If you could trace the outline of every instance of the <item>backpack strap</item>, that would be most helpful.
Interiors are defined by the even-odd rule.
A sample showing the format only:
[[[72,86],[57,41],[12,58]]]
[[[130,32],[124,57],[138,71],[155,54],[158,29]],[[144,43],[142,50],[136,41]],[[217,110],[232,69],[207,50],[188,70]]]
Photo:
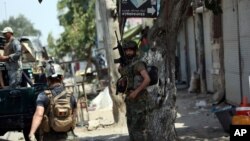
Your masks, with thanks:
[[[50,90],[44,90],[44,92],[47,96],[51,96],[52,94]]]
[[[49,98],[49,102],[44,114],[48,115],[49,110],[50,108],[50,104],[52,100],[52,92],[49,90],[45,90],[44,92],[47,97]]]
[[[54,99],[54,101],[58,101],[56,100],[63,96],[67,94],[67,91],[65,90],[63,90],[60,94],[55,96]]]

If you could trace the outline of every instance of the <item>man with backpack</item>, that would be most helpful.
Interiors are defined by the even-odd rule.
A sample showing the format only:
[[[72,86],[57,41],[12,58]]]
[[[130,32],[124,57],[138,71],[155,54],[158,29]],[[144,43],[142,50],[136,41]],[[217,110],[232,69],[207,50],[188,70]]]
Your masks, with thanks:
[[[50,141],[75,141],[76,139],[73,130],[75,124],[76,114],[76,102],[74,97],[71,92],[66,91],[63,85],[63,75],[64,73],[60,65],[51,62],[45,66],[45,74],[47,79],[48,85],[48,89],[38,95],[36,102],[37,106],[33,118],[30,132],[29,137],[31,141],[35,141],[35,133],[39,133],[39,140]]]
[[[121,64],[119,67],[119,71],[121,75],[121,80],[120,78],[117,82],[117,86],[120,87],[120,85],[126,85],[124,89],[123,89],[126,96],[125,102],[126,104],[126,108],[127,124],[129,133],[130,141],[150,141],[149,137],[150,137],[147,130],[147,126],[148,120],[147,122],[148,108],[148,93],[146,89],[150,82],[150,78],[148,73],[144,62],[140,61],[136,54],[137,54],[137,43],[133,41],[128,41],[123,44],[123,48],[125,56],[128,61],[128,64],[122,66]],[[122,92],[120,91],[118,90],[118,92]]]

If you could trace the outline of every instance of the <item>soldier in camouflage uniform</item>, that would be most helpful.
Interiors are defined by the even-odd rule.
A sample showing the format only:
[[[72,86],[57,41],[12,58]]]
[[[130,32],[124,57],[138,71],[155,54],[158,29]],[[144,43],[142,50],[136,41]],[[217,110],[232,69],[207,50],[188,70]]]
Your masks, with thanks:
[[[148,120],[147,116],[148,112],[148,93],[146,89],[150,82],[150,78],[147,71],[144,63],[138,59],[136,55],[137,49],[137,44],[133,41],[127,41],[129,42],[125,42],[123,47],[126,57],[129,61],[128,65],[123,67],[119,67],[119,73],[120,71],[122,77],[126,77],[127,81],[127,87],[125,92],[126,96],[125,102],[126,104],[126,109],[127,123],[130,139],[130,141],[148,141],[150,140],[148,135],[147,128],[146,130]]]
[[[5,27],[2,32],[2,33],[5,38],[7,43],[6,44],[4,47],[4,55],[2,56],[0,56],[0,61],[4,61],[6,66],[6,68],[8,71],[9,82],[9,86],[13,88],[17,87],[21,82],[22,71],[21,66],[21,62],[20,58],[21,54],[21,47],[20,43],[13,35],[13,31],[11,27]]]

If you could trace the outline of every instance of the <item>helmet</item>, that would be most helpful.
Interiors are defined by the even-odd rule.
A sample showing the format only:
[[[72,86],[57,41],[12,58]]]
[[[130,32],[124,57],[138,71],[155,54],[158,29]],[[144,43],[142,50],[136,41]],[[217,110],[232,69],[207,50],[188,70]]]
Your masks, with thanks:
[[[63,76],[64,75],[64,71],[62,69],[60,65],[52,63],[48,63],[50,64],[47,64],[45,70],[45,74],[47,78],[50,77],[55,78],[59,76]]]
[[[131,41],[125,41],[123,45],[123,49],[130,49],[128,48],[133,49],[137,50],[138,49],[137,44],[135,41],[129,40]]]
[[[13,31],[11,27],[5,27],[2,32],[3,33],[7,33],[8,32],[13,33]]]

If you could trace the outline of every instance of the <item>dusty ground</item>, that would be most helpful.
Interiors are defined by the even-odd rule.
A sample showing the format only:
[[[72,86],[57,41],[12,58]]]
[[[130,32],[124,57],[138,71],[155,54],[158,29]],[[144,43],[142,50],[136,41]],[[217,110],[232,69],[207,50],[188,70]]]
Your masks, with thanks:
[[[176,121],[176,130],[180,140],[187,141],[229,141],[229,134],[225,133],[219,121],[215,115],[212,111],[212,95],[206,94],[201,95],[199,94],[190,94],[185,90],[179,90],[177,95],[177,99],[178,113]]]
[[[185,141],[229,141],[229,134],[225,133],[222,127],[214,113],[212,113],[212,95],[207,94],[200,95],[202,94],[189,94],[186,89],[181,89],[183,90],[178,90],[177,97],[177,104],[178,110],[177,108],[178,113],[176,121],[176,129],[179,139]],[[76,133],[81,137],[81,141],[128,141],[128,135],[126,125],[125,123],[124,125],[116,127],[110,126],[98,128],[97,130],[89,131],[85,129],[81,128],[76,129]],[[94,111],[90,111],[90,119],[95,119],[102,116],[102,121],[106,121],[106,123],[113,122],[106,119],[108,118],[112,119],[112,115],[111,111],[107,110],[107,111],[98,112]]]
[[[186,89],[182,90],[178,90],[177,97],[178,115],[176,121],[176,130],[180,140],[187,141],[229,141],[229,135],[223,131],[222,127],[215,115],[211,112],[212,106],[212,95],[205,95],[189,94]],[[88,131],[85,127],[80,126],[75,129],[75,133],[79,136],[81,141],[129,141],[127,131],[126,124],[118,126],[108,126],[113,123],[113,119],[111,109],[104,109],[102,110],[95,110],[89,111],[90,126],[92,131]],[[22,134],[18,132],[8,132],[4,136],[0,137],[0,140],[5,141],[9,140],[13,141],[20,140],[24,140]],[[107,126],[101,126],[105,124]],[[85,118],[86,120],[86,113]]]

